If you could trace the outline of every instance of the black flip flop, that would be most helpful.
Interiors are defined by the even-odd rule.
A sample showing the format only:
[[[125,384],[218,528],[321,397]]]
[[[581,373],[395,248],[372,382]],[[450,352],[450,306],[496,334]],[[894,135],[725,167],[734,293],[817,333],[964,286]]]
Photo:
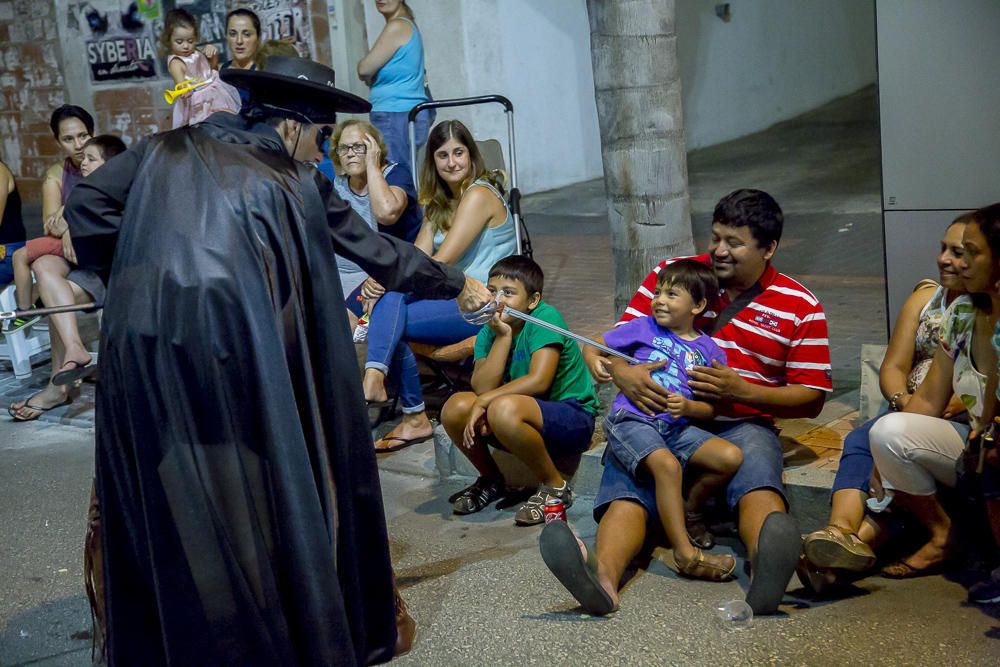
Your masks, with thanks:
[[[8,412],[15,422],[24,422],[33,421],[38,419],[46,412],[72,403],[73,398],[68,398],[62,402],[47,408],[38,406],[31,405],[30,400],[39,394],[36,394],[25,401],[24,405],[17,410],[13,409],[13,403],[8,408]],[[35,416],[28,418],[23,418],[18,416],[18,411],[24,408],[40,413]]]
[[[795,519],[788,514],[780,512],[773,512],[764,519],[758,540],[758,548],[751,564],[751,583],[745,599],[756,615],[767,615],[775,613],[794,572],[801,550],[801,537]]]
[[[67,361],[65,365],[73,364],[73,368],[60,371],[53,376],[51,381],[53,385],[58,386],[70,385],[89,377],[97,370],[97,365],[92,360],[82,365],[73,360]]]
[[[417,438],[409,439],[387,434],[380,439],[388,441],[396,441],[401,444],[381,448],[375,447],[375,453],[388,453],[398,451],[413,445],[424,442],[433,438],[433,434]]]
[[[547,567],[587,613],[601,616],[614,612],[617,608],[610,596],[597,579],[594,569],[582,556],[576,537],[565,521],[555,520],[545,525],[539,539],[540,552]]]

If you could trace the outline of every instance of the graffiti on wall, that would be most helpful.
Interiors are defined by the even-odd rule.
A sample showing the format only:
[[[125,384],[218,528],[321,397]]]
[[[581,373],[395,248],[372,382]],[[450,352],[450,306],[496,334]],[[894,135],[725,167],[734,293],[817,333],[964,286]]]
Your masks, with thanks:
[[[165,13],[172,9],[181,8],[191,13],[198,22],[200,48],[212,43],[223,54],[227,54],[225,16],[229,10],[240,7],[254,11],[261,20],[261,43],[272,39],[290,42],[303,57],[310,57],[315,50],[307,0],[70,0],[66,5],[66,24],[69,30],[83,38],[92,82],[105,84],[130,83],[147,79],[169,77],[165,67],[165,55],[158,49]]]

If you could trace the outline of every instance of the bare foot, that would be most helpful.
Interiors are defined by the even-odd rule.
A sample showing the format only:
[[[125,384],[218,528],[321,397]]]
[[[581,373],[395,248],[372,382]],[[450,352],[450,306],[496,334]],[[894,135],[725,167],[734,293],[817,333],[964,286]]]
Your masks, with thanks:
[[[942,542],[932,541],[925,544],[913,554],[904,559],[908,565],[917,570],[921,570],[933,567],[948,560],[950,553],[948,542]]]
[[[404,414],[403,418],[399,424],[382,438],[376,441],[374,445],[376,450],[381,450],[391,447],[398,447],[402,440],[419,440],[433,436],[433,426],[424,412],[414,414]]]
[[[28,421],[36,419],[46,410],[65,403],[68,396],[68,392],[52,385],[48,385],[45,389],[29,398],[10,404],[9,412],[17,419],[23,421]]]
[[[363,381],[363,390],[366,401],[380,402],[388,399],[387,391],[385,387],[385,375],[377,369],[370,368],[365,370]]]
[[[613,607],[616,611],[619,606],[619,597],[616,589],[616,585],[612,583],[610,579],[606,574],[601,572],[599,566],[599,570],[597,574],[597,580],[613,602]]]

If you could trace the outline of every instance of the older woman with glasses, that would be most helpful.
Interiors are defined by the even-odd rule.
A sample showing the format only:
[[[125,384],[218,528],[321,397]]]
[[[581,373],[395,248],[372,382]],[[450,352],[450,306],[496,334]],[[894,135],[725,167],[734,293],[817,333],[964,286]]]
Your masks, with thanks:
[[[331,140],[331,158],[339,174],[334,180],[334,187],[338,193],[373,229],[412,242],[420,229],[422,219],[411,175],[406,165],[386,160],[386,147],[381,133],[371,123],[361,120],[349,120],[336,127]],[[337,262],[347,307],[354,317],[360,317],[366,306],[361,297],[361,288],[368,275],[353,262],[338,256]]]

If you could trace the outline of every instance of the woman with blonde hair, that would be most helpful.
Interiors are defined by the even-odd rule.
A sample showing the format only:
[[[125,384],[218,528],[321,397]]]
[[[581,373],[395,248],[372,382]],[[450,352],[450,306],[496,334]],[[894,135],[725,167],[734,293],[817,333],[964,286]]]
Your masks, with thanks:
[[[412,242],[416,239],[422,219],[411,175],[406,166],[387,160],[385,143],[381,133],[368,121],[351,119],[340,124],[334,129],[331,139],[330,157],[338,173],[333,182],[337,193],[375,230]],[[338,256],[337,263],[347,307],[355,316],[361,316],[363,309],[361,287],[368,276],[356,263]]]
[[[502,193],[502,180],[495,174],[490,174],[470,132],[460,121],[439,122],[430,133],[420,177],[420,203],[424,208],[424,220],[414,244],[434,259],[461,268],[466,275],[486,282],[490,267],[497,261],[516,252],[514,221]],[[416,361],[406,342],[413,341],[442,345],[452,344],[476,334],[480,328],[463,320],[454,302],[446,301],[416,300],[402,293],[386,292],[373,280],[368,278],[362,286],[362,296],[370,302],[378,300],[372,307],[364,385],[365,397],[371,404],[387,400],[385,381],[387,374],[396,377],[403,414],[402,423],[375,444],[376,452],[394,451],[432,437],[432,426],[425,413]]]

